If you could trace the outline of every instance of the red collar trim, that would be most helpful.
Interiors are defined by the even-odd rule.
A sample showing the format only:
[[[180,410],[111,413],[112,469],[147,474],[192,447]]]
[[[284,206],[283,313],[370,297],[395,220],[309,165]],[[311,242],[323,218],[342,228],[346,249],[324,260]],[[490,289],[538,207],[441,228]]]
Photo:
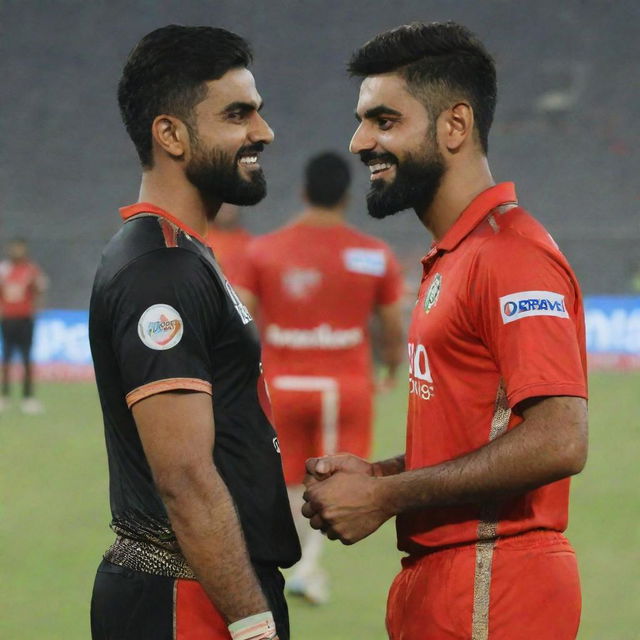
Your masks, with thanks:
[[[147,202],[141,202],[126,206],[119,209],[122,219],[126,221],[137,215],[145,213],[155,215],[167,220],[190,236],[195,238],[206,246],[207,242],[201,235],[186,225],[176,217],[159,207]]]
[[[517,203],[517,199],[514,182],[504,182],[496,185],[482,192],[471,201],[442,239],[432,247],[437,250],[451,251],[472,231],[483,221],[489,212],[502,204],[509,203]]]

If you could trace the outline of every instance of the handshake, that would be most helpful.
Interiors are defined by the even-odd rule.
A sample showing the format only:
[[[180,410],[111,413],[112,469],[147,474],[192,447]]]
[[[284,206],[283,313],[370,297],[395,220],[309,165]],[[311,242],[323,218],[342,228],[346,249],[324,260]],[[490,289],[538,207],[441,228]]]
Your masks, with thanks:
[[[386,483],[376,465],[349,453],[341,453],[319,458],[311,458],[306,461],[305,491],[303,496],[304,502],[302,513],[310,522],[311,527],[324,533],[332,540],[339,540],[346,545],[354,544],[372,533],[395,514],[390,508],[390,502]]]

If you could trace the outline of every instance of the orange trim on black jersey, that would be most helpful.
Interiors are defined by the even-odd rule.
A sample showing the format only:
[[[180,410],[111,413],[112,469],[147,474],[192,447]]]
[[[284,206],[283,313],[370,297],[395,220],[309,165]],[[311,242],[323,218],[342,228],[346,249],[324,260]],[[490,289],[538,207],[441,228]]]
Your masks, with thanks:
[[[159,221],[160,225],[164,238],[166,247],[173,248],[178,246],[177,241],[177,227],[172,223],[167,220],[161,218]]]
[[[167,220],[175,225],[187,234],[195,238],[206,246],[208,246],[204,237],[186,225],[180,220],[168,212],[157,206],[147,202],[141,202],[120,208],[120,213],[123,220],[127,220],[137,215],[146,213],[158,216]]]
[[[171,391],[185,390],[190,391],[203,392],[212,395],[212,387],[211,383],[200,379],[188,378],[169,378],[156,381],[140,386],[130,392],[126,395],[126,401],[129,408],[139,401],[156,394]]]

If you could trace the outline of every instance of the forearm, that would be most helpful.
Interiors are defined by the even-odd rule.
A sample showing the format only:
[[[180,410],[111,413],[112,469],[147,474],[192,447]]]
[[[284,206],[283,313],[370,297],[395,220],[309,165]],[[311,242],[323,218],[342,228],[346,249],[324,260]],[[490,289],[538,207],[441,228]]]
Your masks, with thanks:
[[[243,535],[233,501],[223,480],[212,465],[211,470],[198,477],[183,481],[177,491],[164,491],[164,498],[171,523],[184,556],[211,600],[229,623],[269,609],[266,601],[249,559]]]
[[[405,453],[392,458],[372,463],[372,475],[378,477],[382,477],[394,475],[401,473],[405,471]]]
[[[586,403],[584,420],[578,420],[573,424],[562,424],[560,416],[557,421],[532,418],[485,446],[459,458],[436,465],[381,478],[385,486],[381,487],[384,497],[394,514],[421,508],[468,503],[479,503],[523,493],[577,473],[583,468],[586,454]]]

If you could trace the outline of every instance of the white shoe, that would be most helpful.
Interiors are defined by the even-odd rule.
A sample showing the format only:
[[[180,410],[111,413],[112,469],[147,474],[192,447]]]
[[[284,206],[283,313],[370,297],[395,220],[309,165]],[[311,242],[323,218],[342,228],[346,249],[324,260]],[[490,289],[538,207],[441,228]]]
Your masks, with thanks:
[[[21,405],[21,409],[22,413],[31,415],[35,415],[44,413],[44,408],[41,402],[35,398],[32,397],[23,399]]]
[[[324,571],[318,569],[313,572],[306,575],[295,575],[286,580],[286,590],[290,595],[302,597],[310,603],[314,605],[323,605],[328,603],[330,598],[330,593],[328,577]]]
[[[8,397],[4,397],[0,396],[0,413],[1,413],[9,409],[11,405],[10,399]]]

